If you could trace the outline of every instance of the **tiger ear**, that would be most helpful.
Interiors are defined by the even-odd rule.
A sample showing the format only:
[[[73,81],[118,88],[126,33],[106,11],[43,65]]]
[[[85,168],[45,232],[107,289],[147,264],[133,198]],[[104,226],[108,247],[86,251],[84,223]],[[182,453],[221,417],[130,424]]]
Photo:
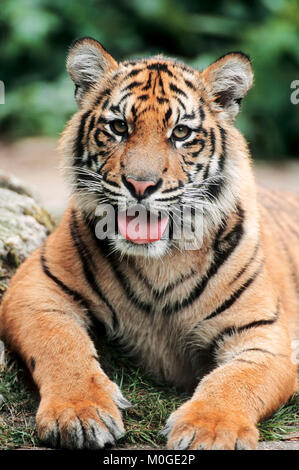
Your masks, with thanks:
[[[116,69],[118,65],[117,63],[97,40],[88,37],[84,37],[76,40],[71,46],[67,60],[67,69],[75,85],[75,97],[79,105],[80,106],[86,92],[105,75],[107,71]]]
[[[202,76],[211,99],[211,106],[217,111],[223,111],[223,117],[233,121],[238,113],[240,108],[240,104],[243,98],[252,85],[253,81],[253,74],[250,59],[247,55],[240,52],[234,52],[225,55],[213,63],[202,72]]]

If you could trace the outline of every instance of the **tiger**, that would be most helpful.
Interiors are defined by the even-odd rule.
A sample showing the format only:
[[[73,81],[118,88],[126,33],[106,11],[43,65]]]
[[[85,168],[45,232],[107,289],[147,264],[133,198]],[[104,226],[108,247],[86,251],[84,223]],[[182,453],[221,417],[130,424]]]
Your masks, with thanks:
[[[125,433],[121,412],[131,406],[119,386],[108,377],[102,368],[91,334],[95,320],[101,322],[108,340],[114,340],[156,382],[188,391],[190,397],[170,415],[162,430],[168,450],[251,450],[256,448],[259,437],[258,423],[271,415],[294,395],[297,388],[296,363],[292,346],[296,334],[299,285],[299,195],[258,188],[255,182],[251,157],[247,143],[235,124],[242,100],[253,84],[252,60],[242,52],[229,52],[201,71],[178,60],[161,55],[117,62],[96,39],[86,37],[76,40],[70,48],[66,67],[74,84],[78,109],[68,122],[59,142],[63,170],[70,189],[70,202],[57,229],[17,270],[3,299],[0,317],[1,336],[9,347],[23,359],[39,389],[40,401],[36,417],[38,437],[49,446],[73,449],[99,449],[113,443]]]

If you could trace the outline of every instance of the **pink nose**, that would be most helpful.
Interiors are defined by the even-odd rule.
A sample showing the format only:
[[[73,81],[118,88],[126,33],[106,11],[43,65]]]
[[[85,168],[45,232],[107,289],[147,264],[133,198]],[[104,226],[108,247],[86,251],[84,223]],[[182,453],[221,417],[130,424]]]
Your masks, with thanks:
[[[151,181],[140,180],[136,180],[132,178],[128,178],[127,181],[134,187],[136,194],[141,196],[144,195],[146,189],[151,186],[155,186],[156,184],[155,182]]]

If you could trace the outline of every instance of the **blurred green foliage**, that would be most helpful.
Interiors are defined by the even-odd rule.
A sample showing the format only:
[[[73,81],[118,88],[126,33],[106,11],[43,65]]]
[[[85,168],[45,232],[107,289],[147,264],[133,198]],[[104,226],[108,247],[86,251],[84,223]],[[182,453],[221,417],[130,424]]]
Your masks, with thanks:
[[[299,0],[254,0],[248,1],[224,0],[123,0],[1,0],[0,19],[0,78],[6,85],[6,104],[0,106],[0,131],[2,137],[15,138],[30,135],[59,135],[66,121],[75,109],[72,84],[65,71],[65,59],[68,47],[75,38],[82,36],[92,36],[99,40],[116,59],[145,56],[162,52],[166,55],[178,57],[195,67],[202,69],[220,56],[230,51],[241,50],[251,56],[255,75],[255,85],[244,102],[243,111],[238,118],[237,125],[249,140],[254,155],[266,158],[277,158],[288,156],[298,157],[299,106],[291,103],[291,82],[299,79]]]

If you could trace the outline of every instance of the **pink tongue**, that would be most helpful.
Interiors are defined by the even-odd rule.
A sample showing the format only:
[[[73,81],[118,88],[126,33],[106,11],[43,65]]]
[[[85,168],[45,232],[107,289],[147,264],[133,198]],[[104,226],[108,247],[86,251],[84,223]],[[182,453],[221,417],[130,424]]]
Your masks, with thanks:
[[[143,244],[152,242],[160,240],[166,228],[168,221],[168,217],[159,218],[155,215],[152,214],[148,217],[144,216],[128,216],[125,211],[118,213],[118,225],[119,231],[123,237],[137,244]]]

